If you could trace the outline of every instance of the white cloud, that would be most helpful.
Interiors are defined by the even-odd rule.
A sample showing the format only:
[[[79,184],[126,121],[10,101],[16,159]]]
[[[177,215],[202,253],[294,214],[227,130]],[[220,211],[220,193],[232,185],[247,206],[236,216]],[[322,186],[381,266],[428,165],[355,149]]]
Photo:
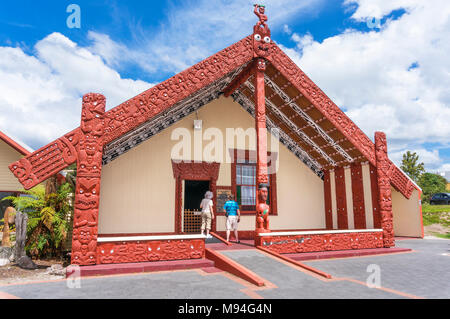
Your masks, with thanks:
[[[183,6],[173,6],[169,8],[167,18],[160,28],[151,32],[138,25],[132,27],[133,40],[126,44],[112,41],[108,36],[96,33],[90,33],[91,39],[96,41],[93,50],[113,66],[119,61],[125,65],[131,62],[136,64],[141,68],[149,73],[162,72],[177,73],[216,52],[252,33],[257,17],[252,13],[254,0],[233,0],[229,1],[215,0],[183,1]],[[272,30],[283,27],[288,20],[294,17],[298,19],[320,8],[326,2],[322,0],[266,0],[257,2],[266,5],[266,13],[269,18],[268,22]]]
[[[86,49],[79,46],[66,37],[59,33],[52,33],[35,45],[35,55],[27,55],[20,48],[6,47],[0,47],[0,113],[0,129],[6,133],[15,136],[34,148],[40,147],[71,130],[79,125],[82,95],[91,92],[103,93],[107,100],[107,110],[149,88],[151,84],[139,80],[123,79],[117,72],[106,65],[99,56]]]
[[[419,0],[397,1],[348,0],[346,4],[355,3],[359,6],[352,16],[357,21],[372,17],[379,18],[388,15],[392,10],[402,8],[407,12],[396,20],[388,20],[379,31],[363,32],[352,29],[319,42],[307,38],[311,35],[293,37],[297,45],[293,48],[285,48],[287,54],[341,107],[345,108],[347,114],[371,139],[376,129],[387,133],[391,155],[409,149],[420,149],[425,142],[448,144],[450,137],[450,60],[447,55],[450,50],[450,3],[446,0],[419,1]],[[437,150],[424,150],[422,161],[426,158],[429,166],[441,164]]]

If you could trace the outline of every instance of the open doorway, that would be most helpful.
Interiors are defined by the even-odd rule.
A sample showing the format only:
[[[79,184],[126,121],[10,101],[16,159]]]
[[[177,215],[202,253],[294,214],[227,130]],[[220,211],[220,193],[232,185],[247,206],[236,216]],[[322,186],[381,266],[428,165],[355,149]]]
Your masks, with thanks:
[[[209,189],[210,185],[210,181],[190,180],[185,180],[184,189],[184,204],[183,227],[183,233],[200,233],[201,223],[200,208],[200,204],[205,194]]]

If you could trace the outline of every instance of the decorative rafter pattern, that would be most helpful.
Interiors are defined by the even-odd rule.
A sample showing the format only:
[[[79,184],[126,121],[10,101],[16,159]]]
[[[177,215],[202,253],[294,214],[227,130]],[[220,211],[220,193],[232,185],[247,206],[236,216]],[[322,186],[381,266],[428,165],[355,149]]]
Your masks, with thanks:
[[[311,127],[328,143],[322,146],[329,146],[333,147],[337,152],[332,154],[333,155],[337,153],[343,156],[348,162],[352,162],[353,158],[337,143],[305,112],[279,87],[275,82],[271,80],[269,76],[265,75],[265,81],[268,86],[282,98],[286,105],[290,106],[298,115],[309,124],[307,125]]]
[[[285,115],[268,99],[266,97],[266,107],[267,105],[272,113],[273,113],[285,124],[307,144],[309,145],[318,153],[329,163],[333,166],[336,166],[336,162],[331,158],[329,157],[327,153],[322,150],[315,142],[311,140],[311,138],[300,129]],[[255,90],[253,85],[248,80],[245,84],[250,90],[253,94]]]
[[[282,130],[278,126],[274,124],[270,118],[266,116],[267,129],[273,133],[273,129],[277,129],[279,135],[278,137],[281,143],[287,147],[290,151],[312,170],[321,178],[323,177],[323,173],[320,164],[314,159],[305,151]],[[254,117],[255,115],[255,110],[254,103],[247,98],[241,91],[237,90],[232,95],[233,99],[238,103],[250,114]]]

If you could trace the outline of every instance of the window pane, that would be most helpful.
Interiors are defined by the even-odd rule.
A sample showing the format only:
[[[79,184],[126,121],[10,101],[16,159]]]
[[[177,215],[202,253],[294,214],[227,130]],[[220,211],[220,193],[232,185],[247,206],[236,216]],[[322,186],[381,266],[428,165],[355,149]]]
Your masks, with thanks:
[[[242,205],[242,202],[241,197],[242,199],[241,192],[241,187],[239,184],[236,188],[236,203],[237,201],[238,205]]]
[[[255,197],[255,187],[251,186],[242,186],[241,189],[241,201],[242,205],[254,205],[256,204]]]
[[[242,166],[240,165],[236,165],[236,184],[242,184],[242,177],[241,168]]]
[[[255,179],[256,171],[256,167],[252,166],[244,165],[246,166],[242,166],[242,184],[245,185],[255,185]]]

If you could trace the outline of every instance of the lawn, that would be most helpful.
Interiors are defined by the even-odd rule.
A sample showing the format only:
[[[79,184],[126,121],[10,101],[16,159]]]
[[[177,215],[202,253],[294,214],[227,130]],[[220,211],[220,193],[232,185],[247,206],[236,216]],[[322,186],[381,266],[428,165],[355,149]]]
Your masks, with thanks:
[[[424,203],[422,207],[423,223],[424,226],[431,226],[431,227],[427,227],[431,232],[432,235],[442,238],[450,239],[450,205],[431,205]],[[439,226],[442,226],[439,233],[437,232],[433,232],[432,229],[439,229]],[[431,225],[436,225],[432,226]]]

